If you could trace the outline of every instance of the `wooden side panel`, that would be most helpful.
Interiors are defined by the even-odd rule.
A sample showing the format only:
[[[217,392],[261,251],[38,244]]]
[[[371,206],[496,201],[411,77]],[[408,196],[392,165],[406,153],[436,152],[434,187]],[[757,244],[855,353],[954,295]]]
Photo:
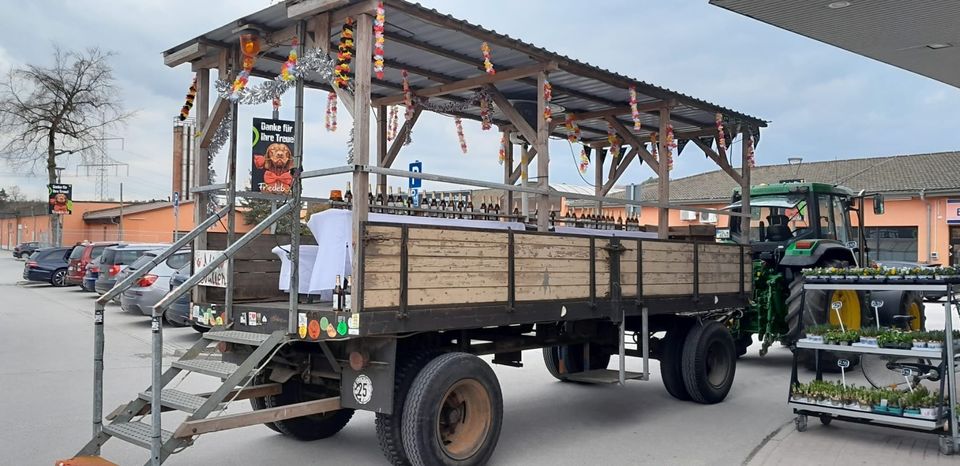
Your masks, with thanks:
[[[250,302],[274,300],[287,298],[287,294],[279,289],[279,282],[281,263],[278,257],[271,252],[275,246],[290,244],[290,235],[273,235],[264,233],[251,241],[248,245],[239,251],[234,259],[235,268],[233,277],[235,302]],[[207,232],[207,247],[211,250],[225,250],[227,246],[227,234],[220,232]],[[205,287],[207,299],[210,303],[223,303],[225,299],[225,288]],[[310,234],[301,236],[301,245],[315,245],[316,241]]]
[[[694,243],[688,243],[648,241],[643,241],[642,250],[643,272],[643,292],[645,296],[674,295],[693,295],[693,273]]]
[[[590,297],[591,242],[589,238],[577,237],[561,237],[549,235],[517,234],[515,238],[515,269],[517,273],[515,297],[518,302],[527,301],[565,299],[585,299]],[[603,249],[608,243],[608,239],[598,238],[594,242],[594,259],[596,294],[597,298],[605,298],[610,296],[610,283],[608,251]]]

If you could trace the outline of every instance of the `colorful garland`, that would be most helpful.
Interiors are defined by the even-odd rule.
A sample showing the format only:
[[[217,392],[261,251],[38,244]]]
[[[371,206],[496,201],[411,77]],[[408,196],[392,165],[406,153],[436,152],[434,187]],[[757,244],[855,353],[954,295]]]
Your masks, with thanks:
[[[718,135],[717,140],[719,149],[726,150],[727,148],[724,131],[723,122],[723,115],[720,113],[716,113],[715,118]]]
[[[391,141],[398,136],[398,111],[397,106],[391,106],[389,113],[389,120],[387,136],[388,141]]]
[[[280,75],[282,80],[288,82],[296,79],[294,72],[296,68],[298,60],[297,49],[299,43],[297,38],[292,39],[292,47],[288,55],[288,59],[282,66]]]
[[[460,145],[462,151],[465,155],[468,151],[467,144],[465,138],[461,118],[458,116],[454,118],[455,124]]]
[[[552,86],[545,76],[543,90],[545,106],[544,107],[544,118],[547,123],[552,122],[552,111],[551,107],[552,95]]]
[[[668,170],[673,170],[673,151],[677,148],[677,144],[674,137],[674,130],[671,124],[668,124],[665,139],[665,146],[667,154]]]
[[[197,93],[197,76],[195,75],[189,88],[185,98],[185,102],[181,109],[179,117],[179,121],[185,121],[189,115],[194,103],[195,98]]]
[[[751,133],[748,139],[747,155],[749,166],[752,168],[756,166],[755,158],[754,139]]]
[[[507,146],[509,142],[508,132],[502,132],[502,135],[500,143],[499,156],[499,164],[502,165],[506,162],[506,156]]]
[[[233,81],[219,79],[213,85],[219,97],[246,105],[256,105],[266,103],[283,94],[293,86],[296,79],[303,79],[308,75],[316,77],[318,81],[332,81],[334,77],[334,70],[336,66],[336,59],[329,57],[327,53],[319,48],[314,48],[307,51],[302,55],[298,57],[297,66],[293,71],[294,81],[284,81],[280,74],[255,86],[248,86],[236,93],[233,90]]]
[[[482,130],[486,131],[491,129],[492,125],[490,111],[490,103],[488,97],[484,96],[480,100],[479,104],[480,108],[481,126]]]
[[[588,166],[589,168],[590,161],[589,157],[586,151],[586,146],[582,146],[580,154],[580,162],[578,168],[581,174],[586,173]]]
[[[570,143],[576,143],[580,141],[581,135],[581,131],[578,125],[575,120],[575,116],[571,113],[567,113],[565,121],[565,127],[568,132],[567,138]]]
[[[328,95],[325,119],[325,126],[328,132],[335,132],[337,128],[337,102],[338,100],[335,92],[329,92]]]
[[[610,148],[609,150],[613,158],[619,157],[620,153],[620,149],[621,143],[619,137],[617,136],[613,126],[608,123],[607,128],[607,139],[610,144]]]
[[[374,48],[374,70],[375,74],[378,79],[383,79],[384,75],[384,48],[385,12],[382,0],[377,6],[374,24],[375,45]]]
[[[649,138],[651,146],[651,154],[656,160],[658,157],[658,133],[654,132],[651,133]]]
[[[405,114],[405,120],[409,121],[413,118],[414,110],[413,94],[408,81],[408,71],[404,69],[401,71],[402,79],[402,88],[404,96],[404,104],[406,109]]]
[[[240,94],[245,88],[249,80],[250,74],[256,61],[256,56],[244,56],[242,64],[243,68],[236,77],[232,86],[232,91],[230,96],[230,100],[235,102],[240,99]]]
[[[641,131],[642,125],[640,118],[640,113],[638,109],[637,100],[637,94],[635,86],[630,86],[629,89],[630,107],[635,131]]]
[[[347,17],[342,28],[340,42],[338,47],[337,64],[335,68],[335,77],[334,81],[337,86],[343,89],[347,89],[349,85],[351,68],[350,67],[354,52],[354,30],[353,25],[354,21],[351,17]]]
[[[484,61],[484,67],[487,74],[494,75],[496,71],[493,64],[491,60],[491,51],[490,47],[486,41],[481,44],[481,49]]]

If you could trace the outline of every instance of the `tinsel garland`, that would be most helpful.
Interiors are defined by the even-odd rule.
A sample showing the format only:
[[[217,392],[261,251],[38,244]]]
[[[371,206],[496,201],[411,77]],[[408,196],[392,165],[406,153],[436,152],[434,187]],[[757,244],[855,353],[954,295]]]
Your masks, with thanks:
[[[615,158],[619,157],[620,153],[620,147],[621,143],[619,138],[616,134],[613,126],[608,123],[607,128],[607,138],[610,145],[609,151],[611,155]]]
[[[490,103],[488,98],[481,98],[479,104],[480,109],[481,125],[482,130],[486,131],[492,128],[491,116],[490,107]]]
[[[552,122],[552,110],[550,105],[552,100],[552,86],[549,81],[545,77],[544,82],[543,91],[545,104],[544,109],[544,118],[547,123]]]
[[[418,98],[416,103],[425,109],[438,113],[447,113],[462,112],[479,105],[482,100],[489,100],[489,95],[482,89],[474,92],[473,95],[460,102],[448,101],[439,102],[426,98]]]
[[[404,69],[401,70],[402,82],[402,88],[404,97],[405,113],[405,120],[412,120],[414,112],[413,94],[408,81],[408,71]]]
[[[754,139],[751,133],[747,141],[748,146],[747,147],[747,153],[748,163],[751,168],[756,167],[755,156],[755,152]]]
[[[637,94],[635,86],[630,86],[629,91],[630,105],[634,129],[638,131],[642,130],[642,124],[640,118],[640,114],[638,109],[637,100]]]
[[[465,154],[469,151],[466,142],[461,118],[455,115],[454,120],[459,141],[462,152]]]
[[[720,113],[716,113],[715,117],[716,127],[718,132],[717,141],[718,145],[718,149],[726,150],[727,147],[725,137],[723,123],[723,115]]]
[[[398,109],[396,105],[390,106],[389,115],[389,119],[387,136],[387,140],[391,141],[398,136]]]
[[[507,145],[509,144],[509,138],[507,132],[502,132],[500,144],[498,161],[500,165],[504,164],[506,160]]]
[[[567,113],[565,121],[565,127],[568,132],[567,138],[570,143],[576,143],[580,141],[581,131],[578,125],[575,120],[575,116],[571,113]]]
[[[589,157],[586,151],[586,146],[582,146],[580,154],[580,162],[578,167],[581,174],[586,173],[588,166],[589,168],[590,161]]]
[[[325,114],[325,127],[328,132],[335,132],[337,128],[337,109],[338,99],[335,92],[328,92],[327,104]]]
[[[481,44],[481,49],[484,61],[483,63],[487,74],[492,75],[496,73],[494,66],[491,59],[491,51],[490,47],[486,41]]]
[[[207,148],[209,154],[212,158],[227,143],[230,136],[230,129],[233,117],[232,111],[227,111],[223,118],[221,120]]]
[[[350,65],[354,52],[354,37],[353,20],[351,17],[347,17],[342,28],[340,42],[338,46],[337,62],[334,81],[335,85],[343,89],[348,89],[350,80]]]
[[[355,122],[351,127],[347,144],[347,157],[346,161],[347,165],[352,165],[354,162],[354,150],[355,128]]]
[[[378,79],[383,79],[384,75],[384,50],[385,12],[383,3],[382,1],[377,4],[376,15],[374,21],[374,34],[375,38],[374,53],[374,70],[375,74]]]
[[[293,86],[296,80],[286,81],[279,75],[270,80],[264,82],[257,86],[247,87],[236,93],[232,92],[232,85],[229,81],[219,80],[214,84],[219,96],[226,99],[236,96],[235,100],[242,104],[249,105],[255,105],[265,103],[283,94]],[[304,57],[299,57],[297,65],[293,71],[295,79],[302,79],[311,72],[319,75],[321,81],[330,81],[334,73],[335,60],[326,55],[321,49],[315,48],[306,53]]]
[[[288,55],[287,61],[282,65],[280,77],[284,81],[292,81],[296,79],[295,72],[298,60],[297,49],[299,42],[297,38],[294,38],[292,42],[292,47]]]
[[[185,102],[181,109],[179,117],[179,121],[185,121],[189,115],[190,112],[193,106],[197,91],[197,76],[195,75],[189,88],[185,98]]]

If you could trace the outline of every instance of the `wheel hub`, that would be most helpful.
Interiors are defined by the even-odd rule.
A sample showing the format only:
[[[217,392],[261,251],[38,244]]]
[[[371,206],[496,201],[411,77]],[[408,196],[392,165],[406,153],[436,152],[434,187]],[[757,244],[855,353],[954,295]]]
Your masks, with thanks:
[[[455,383],[448,391],[444,397],[439,410],[437,421],[437,439],[446,455],[457,460],[467,459],[473,455],[480,449],[489,433],[491,423],[492,401],[480,383],[471,379],[465,379]]]

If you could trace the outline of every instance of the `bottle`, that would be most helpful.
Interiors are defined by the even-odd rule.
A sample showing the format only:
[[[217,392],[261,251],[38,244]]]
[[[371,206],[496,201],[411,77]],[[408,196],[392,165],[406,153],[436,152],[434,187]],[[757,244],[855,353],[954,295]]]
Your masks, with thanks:
[[[456,207],[458,212],[460,212],[458,215],[459,220],[464,218],[463,213],[465,210],[466,206],[463,200],[463,199],[462,195],[458,195],[457,198],[457,205]]]
[[[494,214],[497,217],[493,218],[496,220],[499,219],[500,209],[499,201],[499,197],[496,198],[496,203],[494,204],[492,209]],[[490,203],[493,203],[492,199]]]
[[[465,209],[467,213],[466,219],[472,219],[474,218],[472,214],[474,211],[474,206],[472,200],[472,198],[468,195]]]
[[[446,218],[457,218],[457,213],[456,215],[457,209],[456,202],[454,194],[450,193],[447,208],[448,213]]]
[[[616,220],[616,229],[619,230],[624,230],[623,225],[623,220],[622,216],[618,214],[618,216]]]
[[[353,195],[351,189],[351,183],[347,181],[344,197],[344,201],[349,205],[347,206],[352,205]]]
[[[440,208],[437,201],[437,197],[436,193],[431,193],[431,200],[429,206],[430,211],[429,214],[430,217],[437,217],[439,213],[435,212]]]
[[[444,213],[447,209],[447,203],[446,198],[441,195],[441,199],[438,205],[438,209],[442,212],[438,212],[437,216],[441,218],[446,218],[446,214]]]
[[[520,216],[520,213],[519,206],[515,204],[512,212],[514,216]]]
[[[377,192],[375,200],[375,204],[378,206],[383,206],[385,201],[383,194],[379,185],[378,184]],[[382,209],[379,210],[382,211]]]
[[[341,287],[341,276],[338,274],[335,279],[335,286],[333,289],[333,310],[338,311],[342,310],[342,301],[343,291]]]
[[[372,188],[372,184],[368,186],[368,205],[373,205],[374,201],[374,197]],[[371,211],[373,210],[372,208]]]
[[[406,214],[410,216],[416,215],[416,212],[413,211],[414,206],[413,205],[413,193],[411,192],[406,196],[404,204],[407,209]]]
[[[350,312],[352,309],[352,284],[351,275],[347,275],[344,280],[343,293],[343,311]]]
[[[553,211],[551,210],[549,214],[549,224],[555,226],[556,226],[556,216],[555,211]]]
[[[481,202],[480,210],[482,213],[487,214],[489,210],[486,200],[485,196],[481,198],[482,204]],[[486,217],[483,218],[486,219]]]

